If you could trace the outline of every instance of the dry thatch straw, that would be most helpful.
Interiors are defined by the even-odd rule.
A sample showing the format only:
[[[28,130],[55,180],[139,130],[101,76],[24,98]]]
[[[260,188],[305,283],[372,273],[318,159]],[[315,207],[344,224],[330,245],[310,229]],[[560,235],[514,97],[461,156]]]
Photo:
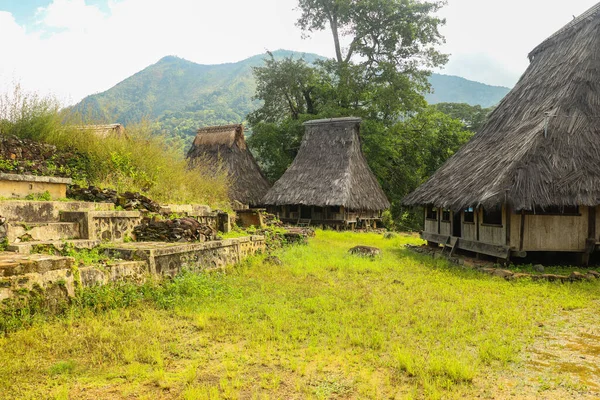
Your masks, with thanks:
[[[197,135],[187,155],[191,165],[197,160],[202,160],[205,165],[210,165],[216,170],[223,168],[227,171],[231,184],[229,196],[231,200],[234,200],[246,205],[255,206],[261,205],[260,201],[269,189],[270,185],[246,145],[242,124],[201,128],[197,131]]]
[[[403,200],[406,205],[428,204],[457,210],[469,206],[493,206],[506,202],[514,209],[530,210],[534,207],[578,205],[593,206],[600,204],[600,4],[597,4],[536,47],[529,55],[530,65],[513,90],[505,97],[473,139],[451,158],[425,183]]]
[[[276,206],[289,205],[302,205],[323,207],[330,206],[343,206],[349,209],[376,211],[388,209],[390,204],[369,167],[361,150],[359,135],[360,118],[339,118],[337,119],[316,120],[305,123],[306,131],[299,152],[292,164],[263,199],[263,204]]]
[[[127,138],[124,126],[115,122],[114,124],[94,125],[85,125],[77,127],[78,130],[89,132],[101,138],[106,138],[110,136],[124,137]]]

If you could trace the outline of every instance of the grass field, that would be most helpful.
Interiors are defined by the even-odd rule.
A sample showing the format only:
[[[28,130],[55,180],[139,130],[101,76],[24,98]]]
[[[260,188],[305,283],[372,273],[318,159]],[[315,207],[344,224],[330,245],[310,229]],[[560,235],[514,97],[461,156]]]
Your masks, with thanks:
[[[380,235],[320,231],[308,246],[289,247],[275,253],[284,264],[265,263],[259,256],[224,272],[199,275],[185,274],[166,284],[149,284],[139,288],[126,285],[89,291],[63,315],[55,318],[45,317],[27,327],[0,337],[0,397],[24,399],[53,398],[62,399],[155,398],[176,399],[303,399],[466,398],[545,397],[557,392],[584,397],[594,392],[594,382],[581,378],[583,373],[577,370],[568,380],[552,367],[532,369],[530,352],[573,326],[595,324],[600,291],[596,282],[569,284],[525,281],[511,282],[447,265],[444,261],[423,257],[404,249],[404,244],[421,242],[413,236],[401,236],[386,240]],[[383,257],[373,260],[347,255],[348,248],[358,244],[382,247]],[[524,384],[526,374],[531,384]]]

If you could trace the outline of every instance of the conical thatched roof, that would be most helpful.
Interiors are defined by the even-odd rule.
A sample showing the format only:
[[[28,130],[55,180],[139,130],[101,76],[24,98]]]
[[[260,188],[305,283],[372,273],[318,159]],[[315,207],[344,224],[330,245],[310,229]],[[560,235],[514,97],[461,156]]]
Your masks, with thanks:
[[[261,205],[260,201],[269,189],[270,185],[260,169],[253,156],[248,149],[245,140],[242,125],[228,125],[202,128],[197,131],[197,135],[187,155],[190,160],[199,159],[216,167],[220,166],[225,167],[231,179],[230,198],[243,204],[254,206]]]
[[[491,114],[487,122],[471,141],[442,166],[428,181],[403,200],[407,204],[431,204],[456,210],[466,206],[485,205],[497,205],[506,201],[515,209],[530,209],[534,206],[600,205],[600,3],[546,40],[530,53],[530,65],[515,87]]]
[[[306,131],[299,151],[292,164],[262,200],[265,205],[307,205],[323,207],[328,206],[342,206],[355,210],[386,210],[390,204],[369,167],[361,150],[359,135],[360,118],[338,118],[338,119],[316,120],[304,123]]]

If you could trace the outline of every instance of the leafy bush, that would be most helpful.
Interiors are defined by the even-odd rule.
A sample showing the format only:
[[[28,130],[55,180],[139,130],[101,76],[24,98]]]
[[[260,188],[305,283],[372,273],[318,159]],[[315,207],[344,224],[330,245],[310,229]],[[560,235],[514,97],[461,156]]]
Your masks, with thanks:
[[[71,161],[66,169],[74,171],[75,183],[82,185],[93,185],[114,189],[120,192],[127,191],[140,192],[158,201],[168,203],[203,203],[223,207],[227,202],[228,180],[225,172],[215,172],[204,163],[197,163],[190,169],[179,150],[167,146],[165,137],[152,135],[151,125],[147,121],[128,127],[126,136],[111,136],[103,137],[81,127],[91,122],[82,120],[80,116],[61,109],[58,101],[52,98],[25,93],[17,86],[14,93],[0,96],[0,132],[5,135],[14,135],[21,138],[30,139],[55,145],[60,150],[67,150],[81,155]]]

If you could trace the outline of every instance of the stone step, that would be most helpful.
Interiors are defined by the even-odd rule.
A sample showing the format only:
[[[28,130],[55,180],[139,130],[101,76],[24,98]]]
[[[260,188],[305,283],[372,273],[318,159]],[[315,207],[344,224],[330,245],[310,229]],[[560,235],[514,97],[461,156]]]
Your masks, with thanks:
[[[65,246],[71,246],[76,249],[91,249],[100,245],[102,241],[98,240],[78,239],[72,240],[50,241],[39,241],[23,242],[11,244],[7,247],[7,251],[22,254],[30,254],[35,251],[42,251],[54,249],[54,250],[59,251],[63,250]]]
[[[0,278],[3,278],[34,273],[45,273],[49,271],[64,269],[69,269],[73,266],[74,260],[72,257],[42,254],[31,254],[27,255],[8,252],[0,252]]]
[[[73,222],[43,222],[39,223],[8,223],[6,229],[7,240],[9,244],[31,241],[50,241],[76,239],[80,239],[80,227],[79,223]]]
[[[114,210],[114,204],[110,203],[100,203],[73,201],[37,201],[15,200],[0,200],[0,215],[9,222],[19,222],[23,221],[38,222],[60,222],[60,213],[65,212],[107,211]]]
[[[74,295],[74,276],[73,271],[74,259],[70,257],[40,254],[25,255],[6,252],[0,252],[0,302],[4,300],[12,297],[24,290],[26,291],[51,290],[57,292],[62,296],[70,296]]]

